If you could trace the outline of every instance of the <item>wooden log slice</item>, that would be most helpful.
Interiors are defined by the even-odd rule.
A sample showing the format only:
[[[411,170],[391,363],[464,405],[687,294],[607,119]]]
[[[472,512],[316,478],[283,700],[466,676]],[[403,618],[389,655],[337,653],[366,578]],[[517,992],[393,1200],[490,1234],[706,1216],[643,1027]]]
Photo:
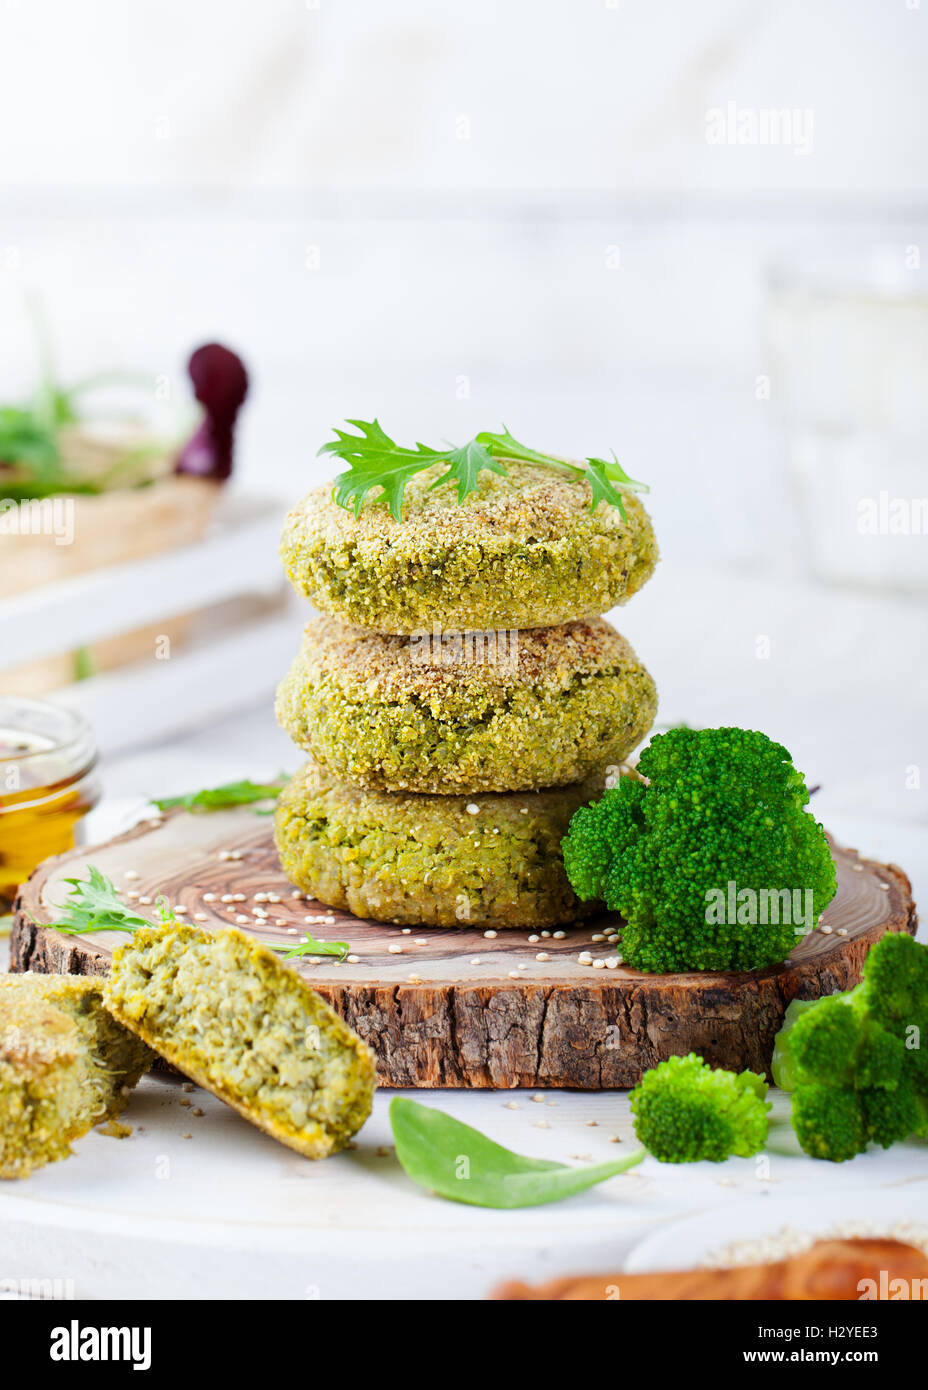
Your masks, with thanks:
[[[112,932],[69,938],[47,925],[68,891],[64,877],[85,876],[88,863],[96,865],[124,891],[138,892],[141,912],[161,894],[209,928],[235,924],[267,940],[297,942],[301,934],[347,941],[359,962],[340,964],[333,958],[296,962],[296,968],[376,1051],[382,1085],[398,1087],[569,1087],[594,1090],[632,1087],[657,1061],[692,1049],[717,1066],[766,1072],[784,1011],[792,998],[812,998],[856,985],[868,949],[885,931],[915,931],[917,920],[909,880],[898,867],[862,859],[855,850],[834,847],[839,891],[824,915],[824,927],[803,940],[784,964],[755,973],[648,975],[625,968],[594,968],[577,963],[580,950],[608,960],[615,950],[599,937],[620,919],[607,914],[532,942],[527,931],[507,929],[490,938],[475,928],[406,930],[353,917],[298,895],[280,873],[268,819],[244,808],[196,815],[177,810],[158,823],[145,823],[101,846],[76,850],[43,863],[23,888],[14,908],[11,969],[105,975],[112,952],[124,937]],[[279,894],[280,902],[254,903],[258,892]],[[221,902],[229,894],[245,894],[245,901]],[[269,913],[263,922],[253,916],[256,906]]]

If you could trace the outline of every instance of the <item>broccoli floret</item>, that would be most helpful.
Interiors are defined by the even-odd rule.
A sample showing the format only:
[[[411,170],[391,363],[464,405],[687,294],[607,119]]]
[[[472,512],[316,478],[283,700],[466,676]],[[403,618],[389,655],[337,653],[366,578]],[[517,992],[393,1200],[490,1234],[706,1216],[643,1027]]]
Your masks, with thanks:
[[[581,899],[600,897],[626,920],[620,948],[627,964],[650,973],[695,970],[756,970],[783,960],[828,904],[836,890],[836,871],[823,829],[804,808],[809,794],[786,749],[758,732],[732,728],[701,730],[678,728],[655,737],[641,757],[637,770],[646,781],[625,777],[597,803],[576,812],[562,845],[567,875]]]
[[[792,1001],[775,1042],[772,1067],[775,1084],[792,1093],[792,1122],[802,1148],[812,1156],[841,1162],[863,1151],[872,1142],[887,1148],[913,1134],[928,1136],[928,1073],[921,1041],[928,1023],[928,949],[904,934],[887,934],[871,948],[864,965],[863,982],[851,991],[813,1001]]]
[[[684,1056],[673,1056],[647,1072],[630,1096],[638,1140],[661,1162],[681,1163],[705,1160],[720,1162],[732,1155],[749,1156],[764,1148],[768,1128],[765,1079],[747,1070],[740,1074],[712,1068],[694,1053]]]

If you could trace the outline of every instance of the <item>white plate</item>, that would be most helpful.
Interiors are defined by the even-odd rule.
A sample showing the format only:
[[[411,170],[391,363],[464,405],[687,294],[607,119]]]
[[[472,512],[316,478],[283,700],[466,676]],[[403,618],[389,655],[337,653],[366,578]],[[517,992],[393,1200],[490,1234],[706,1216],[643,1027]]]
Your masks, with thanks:
[[[901,1222],[919,1223],[928,1228],[928,1184],[905,1184],[897,1190],[854,1190],[826,1195],[814,1191],[788,1198],[771,1197],[762,1203],[744,1203],[735,1208],[719,1208],[659,1227],[636,1246],[626,1260],[626,1273],[639,1273],[698,1267],[731,1243],[777,1237],[784,1229],[825,1238],[837,1228],[854,1224],[862,1235],[887,1235]],[[840,1169],[823,1163],[823,1182]]]

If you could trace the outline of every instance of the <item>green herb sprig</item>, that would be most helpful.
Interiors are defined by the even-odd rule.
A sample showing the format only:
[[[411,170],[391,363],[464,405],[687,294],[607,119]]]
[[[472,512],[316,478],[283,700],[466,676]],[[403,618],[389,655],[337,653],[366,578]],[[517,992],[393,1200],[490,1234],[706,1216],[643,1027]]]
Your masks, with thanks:
[[[323,445],[318,454],[332,454],[348,464],[348,469],[335,478],[334,497],[337,504],[359,516],[370,491],[381,488],[383,500],[396,520],[401,520],[406,485],[417,473],[441,463],[447,467],[431,486],[436,487],[449,482],[457,483],[458,503],[477,490],[479,473],[484,469],[505,476],[509,461],[538,463],[587,480],[591,489],[591,511],[602,501],[618,508],[624,520],[628,520],[620,490],[648,492],[648,485],[630,478],[614,456],[612,460],[592,457],[580,461],[534,450],[518,442],[504,425],[501,433],[481,432],[464,446],[435,449],[418,442],[414,448],[402,447],[388,436],[377,421],[347,420],[359,433],[335,429],[336,439]]]
[[[55,906],[64,915],[53,923],[54,929],[67,935],[80,935],[98,931],[115,931],[133,934],[136,930],[156,925],[152,920],[132,912],[119,898],[114,884],[96,866],[88,865],[88,879],[69,878],[63,881],[72,886],[65,903]],[[302,941],[292,946],[288,943],[265,941],[261,943],[282,955],[284,960],[307,955],[332,956],[344,961],[350,950],[349,943],[341,941],[322,941],[306,935]],[[166,899],[160,896],[156,903],[162,923],[174,920]]]
[[[499,1145],[471,1127],[438,1110],[398,1096],[391,1101],[389,1114],[398,1160],[413,1181],[447,1199],[478,1206],[507,1209],[548,1204],[583,1191],[642,1162],[646,1150],[638,1149],[620,1159],[584,1167],[571,1167],[554,1162],[521,1156]]]
[[[162,811],[180,807],[193,812],[216,810],[251,804],[276,798],[290,780],[289,775],[281,773],[275,781],[268,783],[258,783],[245,779],[211,788],[205,788],[187,794],[153,800],[152,804]]]

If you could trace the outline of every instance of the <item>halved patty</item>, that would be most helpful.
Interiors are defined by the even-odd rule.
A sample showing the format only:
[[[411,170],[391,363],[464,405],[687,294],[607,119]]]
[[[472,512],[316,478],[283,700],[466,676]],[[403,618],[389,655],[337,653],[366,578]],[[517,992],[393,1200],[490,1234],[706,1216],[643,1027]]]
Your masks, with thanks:
[[[569,887],[559,847],[574,811],[603,792],[602,774],[561,789],[537,792],[443,796],[363,790],[342,782],[311,761],[292,780],[278,798],[274,833],[282,867],[289,880],[319,901],[376,920],[412,926],[547,927],[581,918],[596,910],[597,904],[580,902]]]
[[[296,743],[339,778],[366,788],[443,794],[530,789],[568,785],[623,759],[650,730],[657,707],[655,684],[625,639],[601,618],[528,631],[423,634],[422,638],[373,634],[323,617],[307,626],[301,651],[277,693],[277,718]]]
[[[310,1158],[322,1158],[343,1147],[369,1116],[376,1082],[373,1054],[347,1024],[267,947],[234,928],[210,932],[171,921],[165,925],[140,930],[115,953],[103,996],[110,1013],[171,1063],[273,1137]]]
[[[478,490],[459,505],[454,483],[432,488],[442,469],[441,464],[416,476],[407,484],[402,521],[397,522],[380,501],[367,501],[359,518],[333,502],[331,483],[314,490],[288,515],[281,543],[282,559],[291,582],[321,610],[370,631],[407,634],[423,628],[518,629],[552,626],[603,613],[627,600],[652,575],[658,556],[651,521],[637,497],[625,494],[626,522],[617,508],[601,502],[592,513],[590,486],[584,481],[536,464],[509,463],[507,476],[483,472]]]

